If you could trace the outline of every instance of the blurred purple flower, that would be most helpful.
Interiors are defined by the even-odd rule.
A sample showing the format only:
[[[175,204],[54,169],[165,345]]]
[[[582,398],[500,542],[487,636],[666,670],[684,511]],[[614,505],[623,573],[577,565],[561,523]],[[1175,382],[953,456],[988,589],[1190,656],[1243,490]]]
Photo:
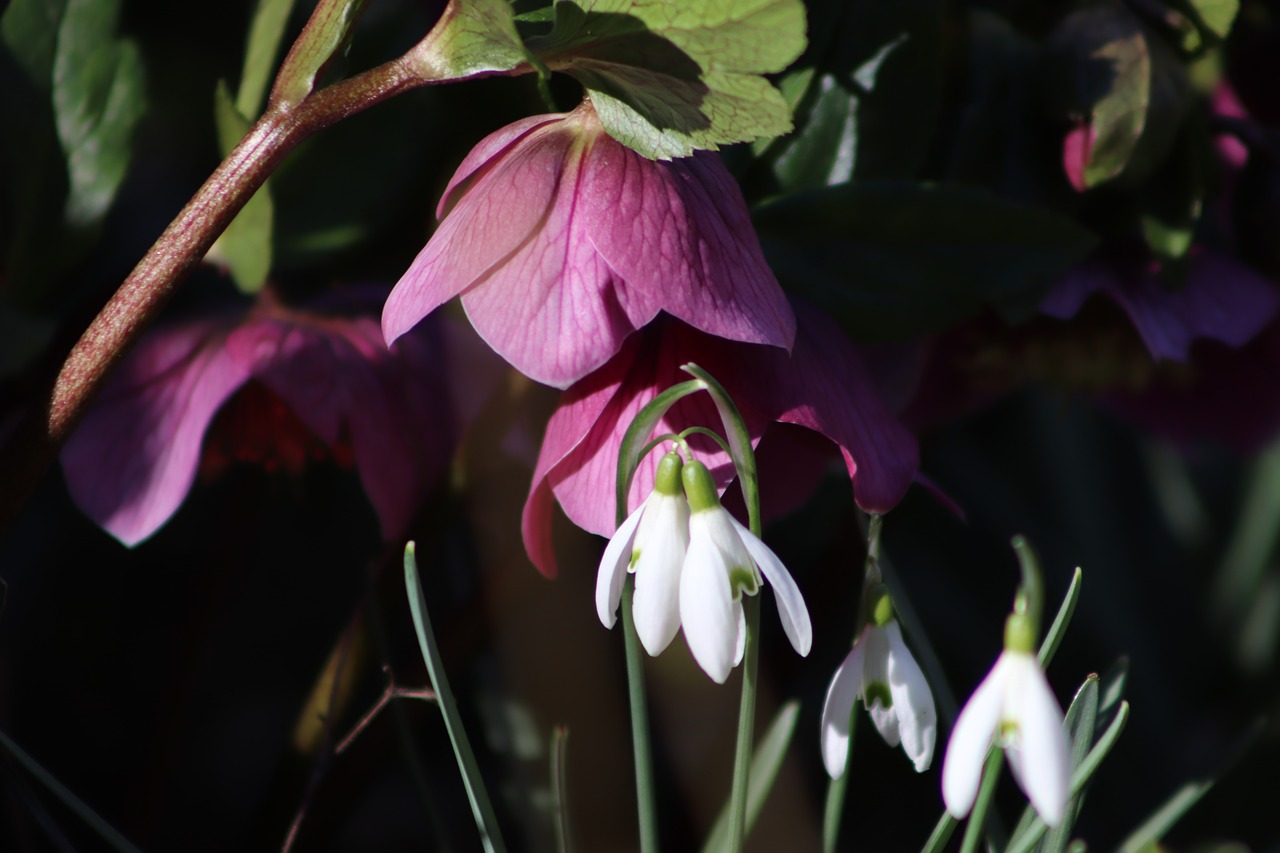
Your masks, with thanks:
[[[329,455],[341,466],[355,466],[387,540],[404,534],[419,501],[442,475],[453,447],[456,420],[443,367],[447,361],[441,327],[424,327],[387,350],[372,311],[386,291],[335,294],[304,309],[284,307],[266,291],[249,311],[178,321],[151,331],[127,356],[63,452],[62,462],[71,495],[82,511],[129,547],[153,535],[177,510],[194,483],[199,468],[219,470],[235,458],[298,472],[309,459]]]
[[[1161,281],[1159,266],[1153,263],[1127,276],[1106,261],[1094,260],[1080,265],[1063,277],[1041,304],[1041,312],[1061,320],[1074,317],[1093,293],[1105,294],[1125,311],[1153,358],[1187,361],[1192,342],[1198,339],[1215,340],[1237,348],[1255,337],[1276,315],[1280,305],[1280,287],[1229,256],[1197,247],[1190,252],[1185,284],[1180,290],[1172,290]]]
[[[437,207],[442,223],[388,298],[382,318],[386,341],[394,341],[441,304],[458,295],[477,332],[504,358],[532,379],[564,389],[605,363],[619,351],[625,338],[663,310],[708,333],[733,340],[791,349],[795,333],[794,316],[759,247],[739,188],[714,152],[671,161],[650,161],[608,137],[588,101],[570,113],[529,117],[494,133],[477,145],[457,170]]]
[[[557,573],[550,532],[553,504],[558,500],[567,517],[582,529],[610,538],[616,530],[615,483],[618,449],[624,433],[643,406],[669,387],[690,378],[678,367],[694,361],[720,381],[736,402],[755,443],[769,432],[764,445],[791,452],[782,491],[810,480],[805,464],[824,460],[781,433],[776,424],[795,424],[827,438],[839,447],[852,480],[855,499],[866,511],[883,512],[895,505],[913,479],[919,458],[916,440],[885,405],[856,348],[830,319],[816,310],[797,307],[798,330],[792,356],[776,348],[727,342],[701,333],[675,321],[658,322],[630,340],[612,361],[566,391],[548,424],[523,515],[525,547],[535,565],[548,577]],[[708,394],[694,394],[679,401],[656,426],[656,433],[675,432],[696,424],[721,431],[719,416]],[[728,457],[712,443],[695,434],[690,441],[722,490],[734,476]],[[659,454],[651,454],[640,464],[631,486],[627,508],[635,508],[653,489]],[[765,466],[766,449],[761,454],[761,484],[766,514],[776,495]]]

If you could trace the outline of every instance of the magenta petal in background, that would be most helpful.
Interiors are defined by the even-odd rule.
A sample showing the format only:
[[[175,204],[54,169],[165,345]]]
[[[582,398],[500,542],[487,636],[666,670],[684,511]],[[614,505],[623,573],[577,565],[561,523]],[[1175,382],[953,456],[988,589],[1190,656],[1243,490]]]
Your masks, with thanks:
[[[781,290],[764,261],[739,189],[716,155],[704,154],[671,162],[649,161],[606,136],[588,103],[571,113],[527,119],[486,138],[464,161],[441,202],[443,222],[387,300],[382,323],[386,339],[391,342],[452,296],[460,295],[469,318],[484,341],[519,370],[537,381],[564,388],[603,365],[618,352],[627,336],[664,310],[706,331],[730,339],[789,348],[794,337],[794,319]]]
[[[342,305],[315,306],[325,310],[292,310],[264,297],[248,314],[177,323],[148,334],[129,355],[64,451],[62,461],[71,495],[87,515],[129,546],[152,535],[178,508],[195,480],[205,434],[218,409],[251,378],[263,383],[323,442],[333,447],[349,439],[362,484],[378,516],[385,539],[402,536],[423,496],[441,478],[453,446],[457,421],[447,379],[448,357],[438,322],[423,327],[388,349],[373,317],[345,315],[371,306],[363,293],[343,293]]]
[[[231,357],[223,346],[224,323],[204,320],[160,329],[144,337],[126,359],[67,444],[61,457],[72,498],[91,519],[130,547],[151,535],[176,511],[194,482],[205,432],[218,409],[249,377],[247,366]]]
[[[693,360],[717,378],[736,400],[755,443],[760,440],[772,422],[795,424],[814,430],[840,446],[853,480],[856,501],[871,511],[885,511],[899,500],[914,476],[918,455],[915,439],[896,419],[881,400],[854,347],[839,329],[816,312],[802,311],[793,356],[773,347],[734,343],[701,333],[673,320],[654,324],[632,339],[612,362],[567,391],[548,425],[524,513],[523,531],[529,556],[541,571],[553,576],[556,564],[550,541],[552,506],[557,500],[570,520],[585,530],[608,536],[616,526],[614,491],[618,448],[624,433],[639,410],[663,390],[687,378],[678,366]],[[722,431],[719,417],[707,394],[697,394],[680,401],[657,427],[656,432],[677,432],[694,424]],[[727,457],[715,447],[694,443],[722,489],[734,477]],[[651,489],[658,455],[652,453],[636,472],[628,505],[634,508]],[[822,457],[807,449],[792,461],[800,465]]]
[[[1229,256],[1207,250],[1198,250],[1190,259],[1186,283],[1180,291],[1172,291],[1165,287],[1154,269],[1126,281],[1111,265],[1095,259],[1074,269],[1058,282],[1041,306],[1042,313],[1062,319],[1074,317],[1088,297],[1096,292],[1103,292],[1125,310],[1154,359],[1188,360],[1191,343],[1198,339],[1218,341],[1238,348],[1256,336],[1276,315],[1280,305],[1280,287]]]

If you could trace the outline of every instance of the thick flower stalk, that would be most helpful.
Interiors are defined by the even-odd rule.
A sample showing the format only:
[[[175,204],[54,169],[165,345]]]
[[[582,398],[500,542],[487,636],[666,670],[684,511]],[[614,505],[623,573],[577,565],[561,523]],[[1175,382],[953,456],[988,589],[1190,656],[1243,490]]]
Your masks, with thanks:
[[[477,145],[455,173],[438,206],[441,224],[389,297],[382,317],[386,341],[393,342],[440,305],[458,294],[475,329],[498,353],[528,377],[563,389],[609,361],[630,334],[664,311],[708,333],[733,340],[791,348],[796,331],[792,310],[764,259],[739,188],[714,152],[670,161],[650,161],[612,139],[604,131],[589,100],[570,113],[529,117],[494,133]]]
[[[337,294],[304,308],[285,307],[266,290],[252,309],[174,322],[151,331],[125,359],[61,456],[71,496],[86,514],[124,544],[132,546],[151,536],[178,510],[202,468],[217,468],[234,459],[254,460],[295,470],[321,452],[356,468],[388,540],[403,535],[419,501],[444,472],[454,441],[457,421],[445,372],[448,361],[442,328],[424,328],[387,351],[375,320],[366,313],[386,291]],[[222,419],[217,416],[230,403],[236,410]]]
[[[957,818],[964,817],[973,808],[988,750],[996,742],[1004,751],[1016,780],[1046,825],[1057,826],[1063,819],[1069,794],[1072,765],[1062,712],[1035,655],[1033,622],[1020,612],[1012,614],[1006,624],[1004,652],[961,711],[951,735],[944,761],[942,784],[944,801],[949,812]]]
[[[870,618],[831,681],[824,704],[821,721],[821,744],[825,768],[834,780],[845,773],[849,746],[851,716],[856,701],[862,701],[881,736],[890,747],[900,745],[918,772],[924,772],[931,764],[936,741],[937,717],[932,693],[922,671],[904,641],[900,627],[894,617],[890,595],[881,584],[871,589]]]

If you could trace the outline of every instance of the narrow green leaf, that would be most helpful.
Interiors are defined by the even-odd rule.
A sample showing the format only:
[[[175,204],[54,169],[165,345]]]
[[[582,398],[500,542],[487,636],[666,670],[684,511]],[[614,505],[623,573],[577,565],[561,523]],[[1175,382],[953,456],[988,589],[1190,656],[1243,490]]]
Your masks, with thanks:
[[[281,41],[292,10],[294,0],[259,0],[251,22],[242,74],[235,102],[236,111],[243,116],[255,118],[260,114],[279,50]]]
[[[74,813],[93,829],[98,835],[114,849],[123,853],[140,853],[137,848],[46,770],[2,731],[0,731],[0,745],[16,760]]]
[[[1008,202],[973,189],[893,182],[862,182],[796,193],[773,200],[757,210],[754,216],[769,263],[788,288],[831,312],[853,338],[863,341],[893,340],[950,327],[992,306],[1013,321],[1030,316],[1053,281],[1092,251],[1097,241],[1094,235],[1073,220],[1042,208]]]
[[[270,191],[270,181],[257,190],[210,249],[209,259],[226,264],[238,289],[245,293],[255,293],[265,285],[271,269],[273,240],[274,208]],[[224,83],[220,82],[214,92],[215,123],[224,156],[244,137],[251,124],[249,118],[237,109]]]
[[[550,750],[551,788],[553,812],[553,824],[557,853],[570,853],[572,847],[571,843],[567,777],[567,751],[569,732],[566,726],[556,726],[552,732]]]
[[[507,0],[451,0],[430,34],[405,57],[420,76],[429,79],[453,79],[514,69],[527,59],[528,54],[516,30],[511,5]]]
[[[1078,796],[1112,748],[1128,721],[1130,705],[1123,701],[1110,725],[1072,775],[1070,797],[1074,798]],[[1028,853],[1043,837],[1048,827],[1037,815],[1032,825],[1017,839],[1016,843],[1011,843],[1004,853]]]
[[[1072,771],[1082,765],[1094,742],[1094,734],[1099,711],[1099,681],[1096,675],[1090,675],[1077,693],[1066,715],[1065,725],[1071,739]],[[1071,839],[1071,831],[1080,810],[1083,793],[1076,793],[1068,802],[1061,824],[1049,830],[1040,848],[1040,853],[1062,853]]]
[[[368,0],[319,0],[310,18],[282,64],[271,93],[271,101],[282,106],[291,106],[301,102],[313,91],[319,74],[347,41],[353,28]]]
[[[483,846],[487,853],[505,850],[496,818],[446,676],[443,664],[431,625],[415,558],[415,543],[411,541],[405,547],[404,562],[406,589],[415,629],[425,664],[437,697],[437,703],[440,708]]]
[[[1193,807],[1198,803],[1241,756],[1252,747],[1265,727],[1265,720],[1257,720],[1226,753],[1214,769],[1200,778],[1189,781],[1175,791],[1173,795],[1123,842],[1118,849],[1119,853],[1144,853],[1155,848],[1164,835]]]
[[[1046,633],[1038,653],[1038,659],[1042,668],[1047,668],[1062,641],[1068,628],[1079,598],[1082,575],[1082,570],[1078,566],[1074,572],[1066,594],[1053,622]]]
[[[59,28],[52,68],[52,97],[58,135],[67,163],[70,186],[64,218],[73,227],[86,226],[99,219],[110,206],[125,175],[130,160],[132,134],[145,109],[143,71],[138,47],[131,41],[114,38],[118,13],[118,0],[69,0]]]
[[[748,834],[753,826],[772,788],[787,752],[799,717],[799,702],[791,701],[781,707],[757,747],[751,762],[749,787],[747,796],[746,825]],[[718,853],[729,849],[730,828],[729,823],[729,804],[725,803],[703,847],[703,853]]]
[[[529,40],[529,48],[546,67],[572,75],[587,88],[605,129],[614,138],[647,157],[658,159],[687,156],[695,150],[779,135],[791,129],[790,109],[780,93],[761,75],[781,71],[805,49],[804,5],[798,0],[690,0],[677,4],[658,0],[556,0],[553,31]]]

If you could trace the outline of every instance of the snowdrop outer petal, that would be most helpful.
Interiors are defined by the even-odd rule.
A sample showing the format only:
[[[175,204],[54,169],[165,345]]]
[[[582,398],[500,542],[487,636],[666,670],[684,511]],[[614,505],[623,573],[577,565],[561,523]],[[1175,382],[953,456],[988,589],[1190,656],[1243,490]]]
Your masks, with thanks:
[[[598,572],[595,597],[598,616],[605,627],[611,630],[614,625],[631,556],[636,532],[648,502],[646,501],[625,519],[607,545],[601,560]]]
[[[635,590],[633,608],[637,633],[646,651],[653,656],[660,654],[674,638],[680,627],[679,592],[681,568],[689,543],[688,527],[689,507],[683,496],[665,496],[655,492],[647,501],[649,509],[641,523],[636,539],[640,554],[635,569]]]
[[[1042,670],[1031,654],[1006,654],[1011,660],[1006,691],[1005,719],[1017,725],[1019,753],[1015,760],[1015,750],[1008,750],[1010,762],[1029,800],[1048,825],[1057,826],[1062,821],[1069,792],[1071,769],[1070,749],[1063,727],[1064,720],[1062,712]]]
[[[706,518],[713,513],[693,513],[690,522],[690,542],[680,579],[679,603],[680,615],[685,637],[694,658],[714,681],[724,684],[734,664],[740,632],[739,617],[741,606],[735,607],[729,577],[729,569],[721,552],[705,528]]]
[[[837,670],[829,686],[821,716],[820,741],[824,764],[828,775],[833,779],[840,779],[846,770],[851,718],[855,703],[861,694],[865,645],[861,636]]]
[[[890,646],[888,680],[903,750],[912,761],[917,772],[923,772],[930,767],[936,743],[937,719],[934,698],[923,672],[905,644],[898,622],[892,622],[885,626]]]
[[[886,626],[869,626],[864,633],[865,662],[863,672],[861,693],[865,706],[883,740],[891,747],[897,747],[901,742],[899,727],[897,700],[892,694],[889,677],[890,657],[893,652]],[[889,708],[882,703],[880,691],[889,692]],[[879,690],[872,692],[871,685],[878,685]]]
[[[991,671],[970,697],[957,719],[947,747],[942,774],[943,799],[948,811],[956,818],[963,818],[973,808],[987,752],[999,728],[1007,675],[1007,658],[1003,654]]]
[[[727,516],[738,533],[744,546],[773,590],[784,630],[790,642],[800,655],[807,656],[812,646],[812,627],[803,597],[790,574],[777,556],[758,538],[736,520]]]

